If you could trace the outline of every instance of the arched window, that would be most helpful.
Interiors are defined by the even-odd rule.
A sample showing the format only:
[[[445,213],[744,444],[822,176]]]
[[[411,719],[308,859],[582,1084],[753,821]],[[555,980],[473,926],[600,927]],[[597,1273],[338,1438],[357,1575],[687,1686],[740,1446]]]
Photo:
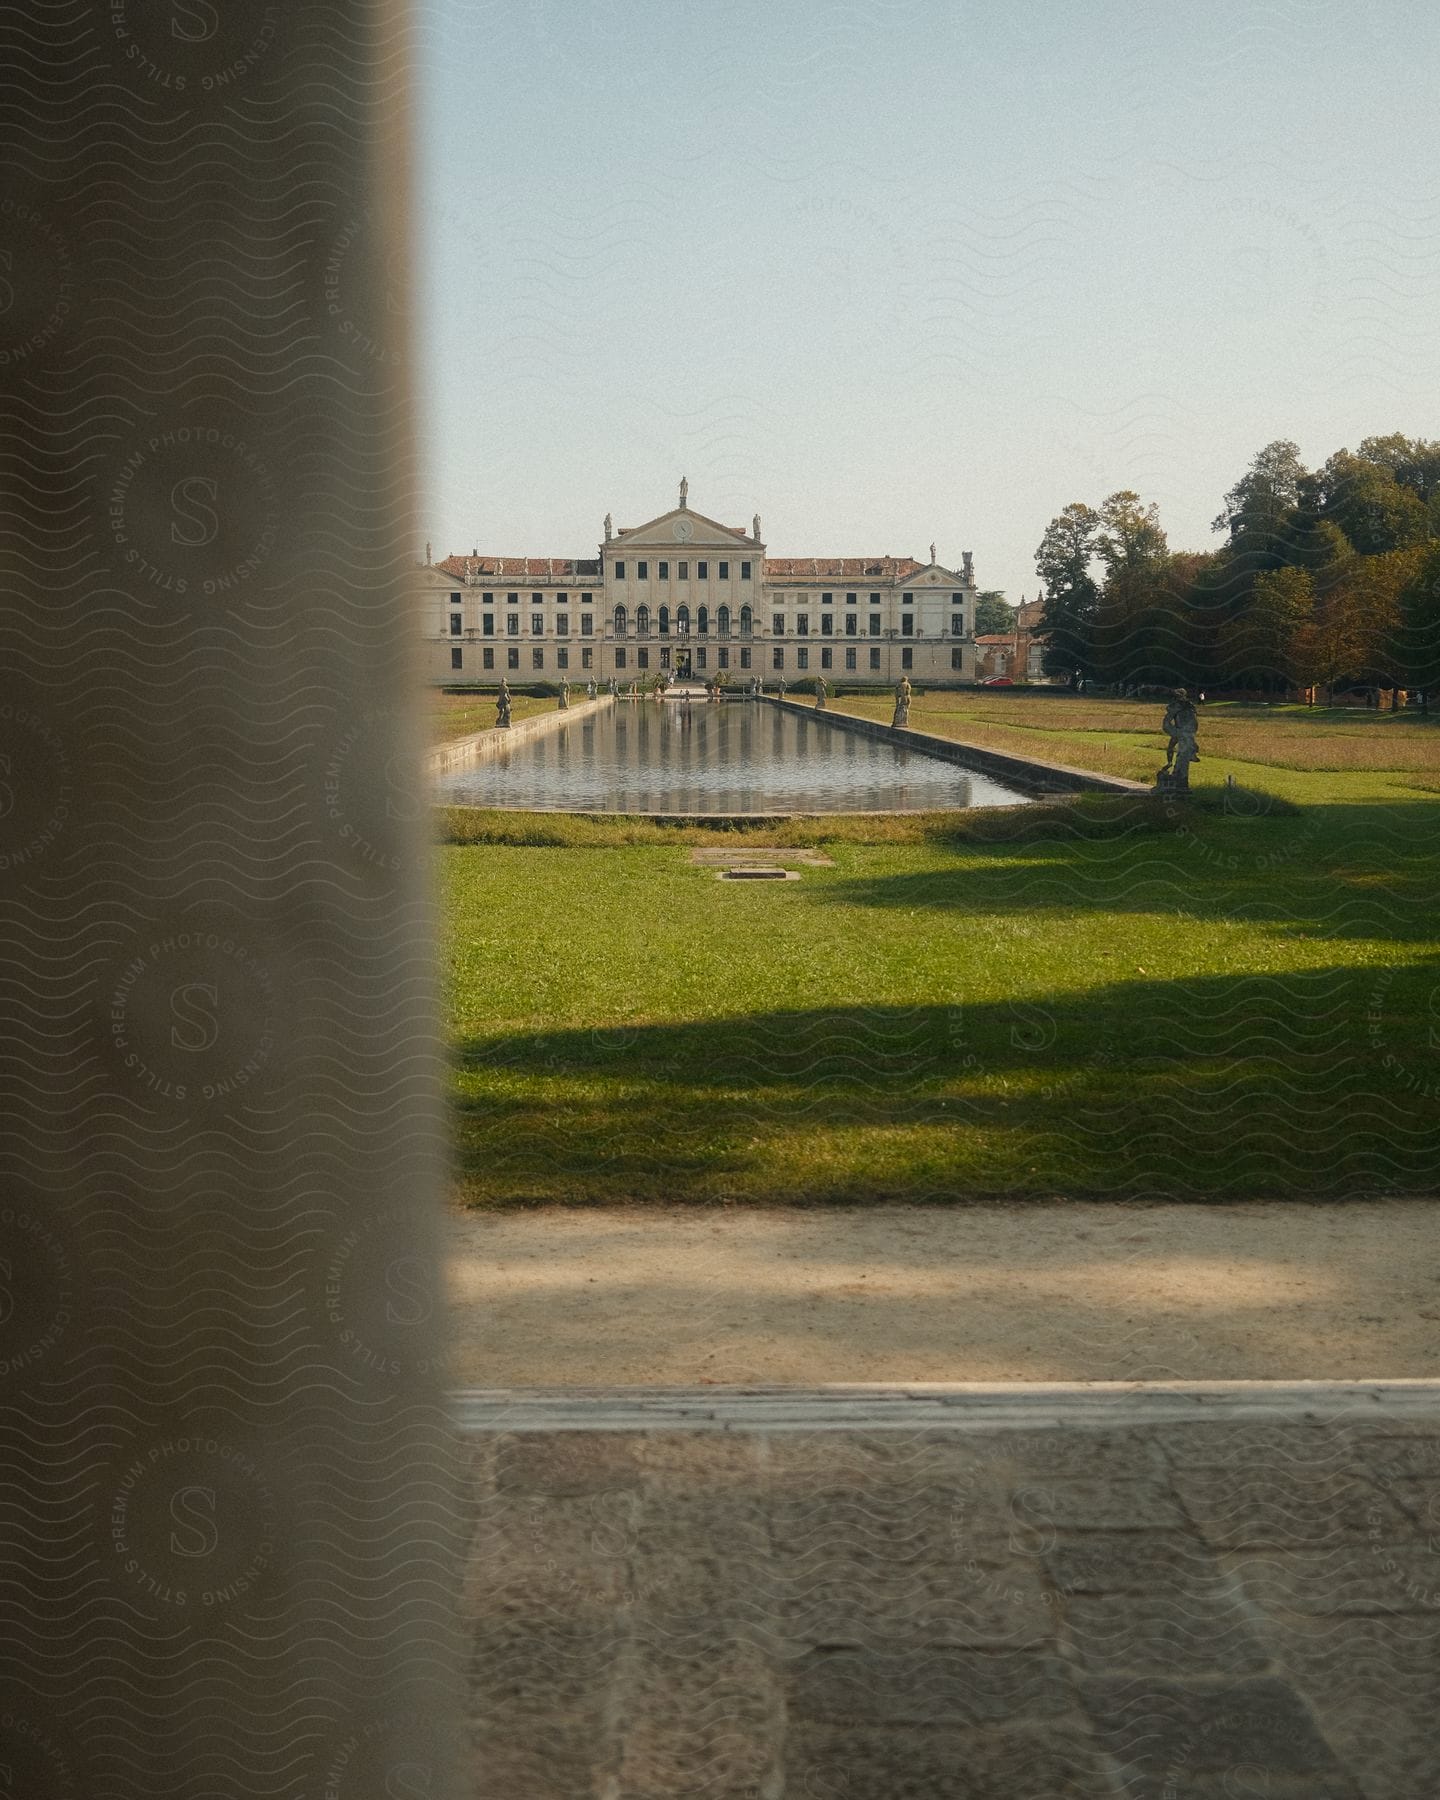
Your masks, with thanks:
[[[651,626],[650,612],[647,605],[642,604],[637,607],[635,616],[637,634],[642,637],[649,635]]]
[[[676,620],[677,634],[684,635],[689,634],[690,624],[690,614],[688,606],[682,605],[677,609]]]
[[[749,637],[752,633],[752,608],[748,605],[743,605],[740,610],[740,633],[742,637]]]
[[[622,637],[626,635],[627,627],[627,612],[624,605],[615,605],[613,619],[613,628],[615,637]]]
[[[701,605],[698,610],[698,632],[702,635],[708,635],[709,629],[709,612],[707,606]]]
[[[660,635],[668,635],[670,628],[670,616],[668,606],[661,605],[658,610],[658,627]]]
[[[729,606],[721,605],[717,610],[717,632],[722,636],[729,635],[731,628],[731,616]]]

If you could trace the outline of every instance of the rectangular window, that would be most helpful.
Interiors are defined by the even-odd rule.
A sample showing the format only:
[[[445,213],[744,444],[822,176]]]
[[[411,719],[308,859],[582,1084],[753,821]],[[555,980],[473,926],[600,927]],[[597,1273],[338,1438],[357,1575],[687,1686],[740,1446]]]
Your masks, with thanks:
[[[797,650],[797,668],[804,670],[808,669],[808,649],[803,647]]]
[[[873,671],[879,671],[881,664],[881,653],[879,647],[872,647],[869,651],[869,668]]]
[[[963,651],[960,647],[952,648],[951,657],[951,667],[953,671],[961,671],[963,668]]]
[[[482,651],[482,660],[483,668],[487,670],[494,670],[494,651],[493,647],[485,647]]]
[[[449,597],[451,606],[457,606],[461,604],[463,596],[460,592],[452,592]]]
[[[538,606],[543,604],[544,594],[537,592],[533,592],[531,598],[532,606]]]
[[[507,605],[513,606],[518,605],[518,593],[514,592],[509,592],[506,597]]]
[[[963,593],[952,593],[952,604],[956,606],[962,605],[964,598]]]
[[[637,564],[637,579],[644,580],[648,579],[648,561],[639,561]]]
[[[751,563],[748,561],[741,561],[741,580],[751,580]]]
[[[855,606],[857,602],[857,595],[853,592],[848,592],[845,596],[845,602],[847,606]]]
[[[821,665],[822,669],[829,669],[832,667],[833,653],[831,649],[827,647],[821,650]]]
[[[828,593],[822,593],[821,600],[823,606],[829,606],[833,604],[833,594]]]
[[[908,606],[913,604],[914,600],[914,596],[913,592],[906,592],[901,595],[902,604]]]
[[[542,647],[537,647],[532,649],[532,668],[535,670],[543,670],[544,666],[544,652]]]
[[[689,567],[688,562],[683,561],[678,564],[678,578],[682,580],[688,580],[689,576]]]
[[[561,613],[557,614],[556,625],[557,635],[565,636],[569,635],[569,614]]]
[[[581,665],[583,669],[588,669],[592,668],[593,662],[593,651],[591,647],[586,646],[581,648]]]
[[[643,669],[648,669],[649,665],[649,654],[648,649],[641,649],[637,650],[637,666]]]
[[[614,654],[614,662],[617,670],[625,669],[627,665],[627,651],[622,647],[616,647]]]
[[[778,671],[783,670],[785,665],[785,653],[783,647],[775,647],[772,651],[772,668]]]
[[[878,637],[881,632],[881,615],[877,613],[873,613],[869,615],[869,635],[872,637]]]
[[[623,560],[613,563],[613,571],[616,579],[625,579],[625,564]]]
[[[564,592],[559,592],[556,596],[557,605],[564,606],[568,605],[568,595]]]
[[[507,652],[507,669],[512,670],[518,670],[520,665],[519,647],[508,647]]]
[[[700,669],[705,669],[707,666],[707,651],[702,648],[697,650],[695,654],[696,666]]]
[[[581,613],[580,618],[580,632],[583,637],[593,635],[593,613]]]
[[[797,636],[809,636],[809,616],[805,613],[798,613],[796,619]]]
[[[914,620],[913,615],[906,614],[902,616],[901,627],[901,635],[910,636],[914,635]]]
[[[880,593],[876,592],[871,592],[868,597],[869,603],[872,607],[880,605],[881,599]]]
[[[909,670],[913,668],[913,650],[909,648],[904,648],[901,653],[901,661],[902,669]]]
[[[568,648],[562,646],[557,649],[557,667],[563,670],[568,668]]]
[[[857,651],[853,648],[847,648],[845,652],[845,667],[847,671],[855,671],[857,667]]]
[[[847,613],[845,617],[845,636],[854,638],[857,634],[857,615],[853,613]]]
[[[772,631],[775,636],[784,636],[785,624],[784,615],[780,613],[772,614]]]
[[[669,579],[669,562],[661,560],[658,565],[658,573],[659,579],[663,581]]]
[[[821,635],[826,636],[833,635],[833,613],[822,613],[820,621]]]
[[[743,647],[740,651],[740,667],[743,669],[748,669],[752,667],[751,656],[751,650]]]
[[[962,636],[964,629],[964,619],[962,613],[952,613],[951,618],[951,631],[953,636]]]
[[[671,665],[670,659],[671,655],[669,648],[668,647],[660,649],[660,667],[664,669],[669,669]]]
[[[708,573],[708,564],[705,560],[697,563],[697,578],[701,580],[707,579]]]
[[[519,636],[519,615],[515,613],[506,613],[506,631],[509,636]]]
[[[490,606],[494,604],[494,596],[493,592],[484,592],[481,597],[483,605]]]
[[[729,579],[729,566],[728,561],[721,560],[718,565],[718,577],[721,581],[725,581]]]
[[[544,628],[544,615],[538,612],[531,615],[531,636],[539,636],[543,634]]]
[[[724,669],[728,669],[729,665],[729,650],[725,648],[720,648],[717,654],[717,663],[719,668]]]
[[[460,636],[462,629],[462,615],[459,613],[451,613],[450,618],[449,627],[450,635],[455,636]]]
[[[482,619],[482,633],[486,636],[494,636],[494,614],[485,614]]]
[[[463,651],[458,647],[452,647],[451,652],[451,669],[456,670],[461,669],[463,664]]]

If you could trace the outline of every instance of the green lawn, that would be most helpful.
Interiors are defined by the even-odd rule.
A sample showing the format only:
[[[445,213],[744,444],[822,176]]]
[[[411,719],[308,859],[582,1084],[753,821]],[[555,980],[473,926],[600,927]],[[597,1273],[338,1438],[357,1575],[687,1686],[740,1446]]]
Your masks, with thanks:
[[[835,863],[787,883],[730,884],[689,863],[688,842],[737,840],[647,825],[470,816],[472,837],[560,836],[568,843],[476,842],[441,849],[458,1168],[462,1196],[477,1205],[638,1200],[850,1202],[1006,1196],[1329,1194],[1433,1191],[1440,1162],[1440,976],[1435,909],[1440,874],[1440,735],[1410,715],[1254,715],[1230,723],[1217,707],[1201,715],[1202,771],[1214,783],[1232,770],[1246,786],[1184,809],[1109,797],[1010,812],[894,821],[812,821],[753,832],[753,841],[823,842]],[[1010,722],[991,701],[936,695],[918,704],[912,723],[962,736],[1006,732],[1057,761],[1112,767],[1087,749],[1097,731],[1136,775],[1159,762],[1153,707],[1046,699],[1009,700]],[[1392,769],[1332,767],[1338,740],[1389,744]]]
[[[494,728],[496,716],[495,697],[470,694],[449,694],[436,692],[430,696],[430,737],[434,744]],[[538,697],[520,694],[512,697],[512,721],[517,722],[536,713],[557,710],[558,698]]]

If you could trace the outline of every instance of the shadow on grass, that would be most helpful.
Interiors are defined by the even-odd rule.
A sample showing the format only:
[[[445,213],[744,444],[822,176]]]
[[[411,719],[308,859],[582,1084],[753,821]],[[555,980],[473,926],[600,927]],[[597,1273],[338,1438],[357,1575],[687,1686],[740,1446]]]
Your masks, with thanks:
[[[1027,915],[1113,913],[1171,915],[1183,934],[1187,918],[1246,920],[1299,936],[1402,942],[1434,942],[1440,908],[1440,804],[1426,800],[1297,808],[1246,793],[1196,808],[1171,807],[1167,832],[1040,834],[1011,842],[955,841],[957,851],[985,849],[983,862],[972,855],[948,869],[896,873],[812,884],[806,891],[815,904],[906,910],[949,908],[983,914],[1022,908]]]
[[[457,1051],[457,1168],[465,1198],[483,1205],[630,1201],[948,1202],[984,1197],[1226,1198],[1432,1192],[1440,1164],[1440,1058],[1431,1041],[1440,1012],[1440,965],[1429,963],[1118,983],[1044,1002],[817,1009],[643,1027],[610,1027],[472,1040]]]

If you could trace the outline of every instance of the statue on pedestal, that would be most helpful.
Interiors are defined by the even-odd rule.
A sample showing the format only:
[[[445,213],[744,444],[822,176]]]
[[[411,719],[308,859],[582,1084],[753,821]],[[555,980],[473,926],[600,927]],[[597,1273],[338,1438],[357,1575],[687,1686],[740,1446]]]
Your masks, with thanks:
[[[759,543],[761,535],[761,525],[760,516],[757,512],[753,517],[752,525],[753,529],[753,538],[756,543]]]
[[[973,585],[973,553],[969,551],[962,552],[963,577],[964,585],[968,586]]]
[[[568,680],[562,680],[559,686],[558,706],[560,710],[568,710],[570,705]]]
[[[507,681],[502,678],[496,699],[497,712],[496,728],[507,729],[511,727],[511,696]]]
[[[1166,764],[1157,774],[1155,788],[1157,792],[1189,792],[1189,765],[1199,759],[1197,740],[1198,721],[1195,707],[1184,688],[1177,688],[1164,716],[1161,725],[1168,735]]]
[[[586,691],[587,699],[591,701],[595,700],[597,696],[597,685],[595,679],[591,676],[586,685]]]
[[[902,677],[895,690],[895,706],[892,721],[892,730],[908,726],[912,690],[908,677]]]
[[[826,709],[828,686],[823,674],[815,676],[815,709],[820,710]]]
[[[612,516],[608,511],[604,518],[604,537],[607,542],[611,540],[613,531]]]
[[[688,508],[688,481],[683,475],[679,485],[679,505],[682,510]]]

